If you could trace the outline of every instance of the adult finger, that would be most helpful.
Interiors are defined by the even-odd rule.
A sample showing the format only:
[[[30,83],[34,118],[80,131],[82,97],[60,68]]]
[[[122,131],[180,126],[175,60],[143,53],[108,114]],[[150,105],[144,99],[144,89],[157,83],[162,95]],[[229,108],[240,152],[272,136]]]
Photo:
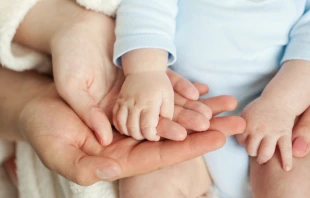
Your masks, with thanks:
[[[224,135],[217,131],[207,131],[209,132],[195,133],[190,135],[183,141],[174,141],[168,140],[157,142],[144,142],[140,144],[135,146],[131,151],[130,156],[125,159],[126,163],[137,162],[134,166],[122,166],[122,170],[123,176],[128,177],[134,175],[146,173],[188,160],[195,158],[204,154],[211,151],[218,149],[224,145],[226,139]],[[146,152],[139,152],[143,150]]]
[[[109,145],[112,141],[112,130],[111,125],[107,117],[102,109],[100,109],[87,90],[88,89],[83,89],[83,85],[79,83],[69,82],[66,87],[59,86],[58,92],[64,99],[72,108],[87,125],[93,130],[97,137],[99,142],[103,145]]]
[[[95,157],[99,155],[103,148],[96,139],[95,135],[92,132],[70,108],[57,96],[49,96],[38,99],[32,103],[23,112],[21,121],[22,131],[25,137],[46,167],[58,173],[72,181],[82,185],[90,185],[100,180],[97,171],[105,170],[108,171],[111,165],[115,171],[119,171],[117,163],[110,159],[103,159]]]
[[[310,149],[310,108],[308,108],[301,116],[301,117],[294,127],[292,137],[293,141],[293,145],[292,148],[294,157],[303,157],[307,155],[309,153]]]
[[[209,92],[209,88],[206,84],[200,83],[193,83],[196,88],[198,91],[200,96],[207,94]]]
[[[69,180],[80,185],[86,186],[91,185],[101,180],[109,180],[110,178],[119,177],[121,174],[121,168],[117,162],[113,159],[108,157],[100,156],[94,156],[88,155],[78,148],[74,146],[66,145],[61,145],[61,147],[58,146],[53,148],[49,147],[49,151],[45,152],[45,156],[49,156],[50,157],[41,158],[44,164],[50,169],[65,177]],[[63,152],[54,152],[57,150],[61,150]],[[53,160],[50,156],[53,156],[53,158],[58,160]]]
[[[215,117],[210,120],[210,126],[208,130],[214,131],[219,131],[225,135],[225,136],[229,136],[239,134],[244,132],[246,125],[244,119],[238,116],[225,116],[223,117]]]
[[[210,119],[212,115],[212,112],[210,108],[205,104],[199,101],[195,100],[189,100],[183,97],[177,93],[174,94],[174,99],[175,105],[176,105],[185,109],[191,110],[199,113],[203,115],[207,118]]]
[[[157,127],[157,135],[164,138],[176,141],[181,141],[185,139],[187,135],[187,132],[185,128],[179,124],[166,118],[164,118],[160,117]]]
[[[204,131],[208,129],[210,125],[210,122],[208,118],[202,114],[195,111],[178,106],[175,106],[174,112],[174,116],[173,120],[181,125],[186,129],[188,130],[199,131]]]
[[[167,74],[170,80],[173,87],[174,91],[186,98],[192,100],[197,100],[199,97],[199,93],[195,86],[189,81],[180,75],[173,71],[169,69],[167,70]]]
[[[203,99],[200,100],[201,102],[205,104],[212,110],[213,116],[226,111],[230,111],[234,110],[237,106],[237,101],[234,97],[230,96],[222,95],[224,96],[219,96]]]
[[[218,131],[225,135],[225,136],[229,136],[242,133],[244,132],[246,125],[245,121],[240,117],[236,116],[226,116],[224,117],[216,117],[211,119],[210,122],[210,126],[208,130],[206,131]],[[171,121],[170,120],[161,118],[159,121],[157,128],[157,133],[159,136],[178,141],[183,140],[186,136],[187,132],[183,126],[185,126],[191,121],[189,120],[184,120],[178,124],[178,123]]]

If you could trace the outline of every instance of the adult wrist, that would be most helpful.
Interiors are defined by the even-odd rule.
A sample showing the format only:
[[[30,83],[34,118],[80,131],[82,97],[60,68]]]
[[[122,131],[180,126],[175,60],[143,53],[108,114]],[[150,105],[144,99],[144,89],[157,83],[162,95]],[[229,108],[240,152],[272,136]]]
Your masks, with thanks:
[[[52,87],[54,86],[54,84],[52,80],[53,79],[46,76],[41,75],[35,72],[25,72],[20,74],[23,76],[23,83],[20,87],[20,92],[18,92],[18,96],[20,96],[20,99],[18,101],[15,115],[13,120],[16,122],[14,131],[16,136],[15,139],[20,140],[24,140],[24,136],[22,133],[22,129],[24,125],[21,124],[31,116],[24,113],[28,110],[25,109],[31,108],[33,101],[38,101],[36,100],[40,97]]]
[[[1,138],[14,141],[22,138],[19,133],[19,116],[23,108],[40,92],[45,89],[47,85],[52,83],[51,79],[40,75],[33,72],[15,72],[4,68],[0,68],[0,88],[1,92],[0,97],[0,134]]]
[[[49,51],[51,54],[54,48],[61,42],[65,40],[78,34],[78,38],[82,40],[86,40],[89,42],[93,42],[98,44],[98,50],[106,50],[102,46],[109,48],[112,46],[115,40],[114,31],[110,31],[114,29],[114,20],[111,18],[103,14],[97,12],[91,11],[84,9],[76,4],[67,4],[67,11],[71,10],[72,15],[68,15],[61,18],[66,18],[64,23],[60,24],[53,32],[50,38],[49,45]]]
[[[29,11],[19,26],[15,35],[14,40],[16,42],[39,51],[47,53],[50,53],[50,44],[54,36],[65,28],[70,27],[70,25],[83,18],[85,14],[90,12],[76,4],[75,1],[67,0],[41,0],[31,9]]]
[[[22,104],[19,106],[21,107],[18,112],[16,121],[17,119],[18,125],[17,123],[18,129],[15,131],[18,131],[17,138],[20,140],[27,140],[27,135],[23,132],[28,131],[28,126],[32,126],[34,124],[33,121],[34,119],[32,118],[36,116],[36,109],[41,106],[41,108],[45,106],[48,102],[48,100],[55,97],[59,97],[52,81],[41,86],[30,83],[29,86],[33,86],[30,88],[33,90],[33,94],[27,99],[29,100],[24,100]]]

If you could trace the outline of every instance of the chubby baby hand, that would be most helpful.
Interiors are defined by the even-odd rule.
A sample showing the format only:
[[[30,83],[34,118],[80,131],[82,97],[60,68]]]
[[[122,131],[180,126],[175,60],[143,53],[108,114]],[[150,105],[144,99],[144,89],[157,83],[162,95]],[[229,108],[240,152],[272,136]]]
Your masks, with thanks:
[[[275,152],[277,145],[280,152],[282,160],[282,165],[284,170],[287,171],[291,170],[292,166],[292,128],[293,128],[296,115],[294,113],[288,106],[276,100],[267,99],[262,97],[259,97],[247,106],[243,111],[242,116],[245,120],[247,124],[246,130],[243,134],[237,135],[237,139],[241,145],[245,145],[247,151],[250,156],[255,157],[257,156],[257,162],[260,164],[266,163],[267,161],[271,159]]]
[[[165,71],[154,71],[152,72],[144,72],[131,74],[127,76],[123,84],[119,97],[113,110],[113,122],[118,131],[126,135],[128,135],[138,140],[145,139],[152,141],[157,141],[161,138],[157,134],[156,127],[159,120],[159,116],[172,119],[174,108],[174,92],[170,81]]]

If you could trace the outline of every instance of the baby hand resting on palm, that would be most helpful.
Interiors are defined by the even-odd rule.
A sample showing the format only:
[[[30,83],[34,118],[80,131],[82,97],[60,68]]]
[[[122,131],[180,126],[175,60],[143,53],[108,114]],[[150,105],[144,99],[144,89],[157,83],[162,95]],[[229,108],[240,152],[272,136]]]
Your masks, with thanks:
[[[116,72],[119,68],[112,66],[105,66],[111,64],[109,57],[113,48],[108,48],[105,46],[111,46],[114,41],[114,33],[108,28],[103,28],[98,25],[98,21],[94,19],[94,23],[88,23],[89,28],[85,28],[84,23],[78,23],[57,35],[51,44],[52,49],[53,67],[53,72],[56,88],[61,97],[63,98],[94,133],[101,144],[105,146],[111,144],[113,137],[112,129],[110,124],[111,118],[110,111],[105,112],[100,105],[103,95],[109,92],[106,87],[118,87],[119,80],[114,82],[110,79],[123,79],[123,76],[115,76],[123,73]],[[161,59],[157,58],[165,53],[163,52],[158,56],[153,53],[149,62],[143,62],[143,58],[148,58],[143,54],[141,61],[134,56],[129,56],[130,62],[123,61],[124,69],[127,77],[115,108],[114,122],[116,127],[124,134],[128,131],[131,136],[137,139],[142,139],[140,131],[140,114],[144,125],[143,130],[148,132],[147,138],[157,140],[155,128],[157,124],[159,114],[164,117],[172,118],[174,105],[175,105],[174,96],[176,94],[176,106],[180,107],[179,103],[185,100],[191,104],[177,109],[181,109],[202,115],[209,115],[211,118],[211,111],[207,106],[197,100],[199,96],[199,92],[191,83],[180,77],[172,86],[170,80],[176,80],[176,74],[168,70],[169,78],[166,73],[167,57]],[[191,125],[183,126],[184,130],[178,134],[166,134],[170,139],[177,140],[187,136],[185,129],[195,129],[207,130],[208,122],[204,127]],[[111,105],[111,111],[117,98],[113,94],[107,97]],[[103,32],[109,37],[101,37]],[[192,88],[181,90],[180,87]],[[127,125],[130,126],[131,130],[127,130]],[[174,87],[176,92],[174,94],[172,87]],[[62,51],[69,52],[63,55]],[[112,18],[110,22],[113,24]],[[75,57],[83,57],[78,59]],[[195,94],[193,90],[197,91]],[[107,80],[108,77],[112,78]]]
[[[133,137],[138,140],[146,139],[150,141],[157,141],[161,138],[157,134],[156,127],[161,116],[162,117],[172,119],[174,111],[174,93],[172,85],[166,73],[167,67],[168,55],[166,51],[155,49],[139,49],[130,52],[122,56],[122,66],[126,78],[121,89],[119,97],[113,110],[113,122],[115,127],[122,133]],[[209,120],[211,117],[211,110],[205,105],[205,115]],[[208,122],[206,126],[210,126]]]

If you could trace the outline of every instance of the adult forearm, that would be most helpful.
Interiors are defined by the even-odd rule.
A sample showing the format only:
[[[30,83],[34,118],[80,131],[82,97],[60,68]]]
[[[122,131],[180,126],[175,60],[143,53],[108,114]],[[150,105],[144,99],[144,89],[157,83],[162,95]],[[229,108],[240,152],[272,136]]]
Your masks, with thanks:
[[[18,124],[19,116],[22,110],[25,106],[36,94],[44,89],[52,83],[51,79],[45,76],[40,75],[33,72],[26,72],[20,73],[11,71],[0,67],[0,124],[0,137],[9,140],[16,140],[24,138],[19,134],[19,128]]]

